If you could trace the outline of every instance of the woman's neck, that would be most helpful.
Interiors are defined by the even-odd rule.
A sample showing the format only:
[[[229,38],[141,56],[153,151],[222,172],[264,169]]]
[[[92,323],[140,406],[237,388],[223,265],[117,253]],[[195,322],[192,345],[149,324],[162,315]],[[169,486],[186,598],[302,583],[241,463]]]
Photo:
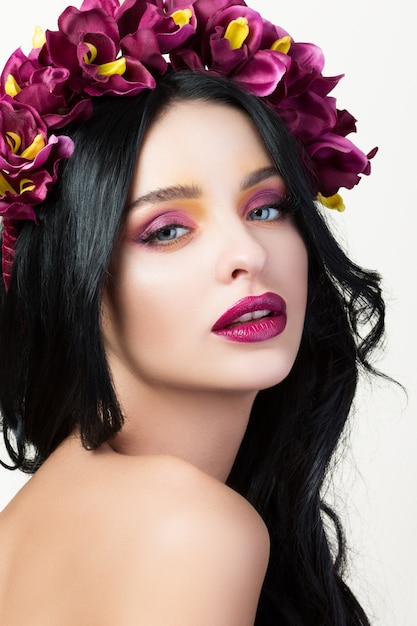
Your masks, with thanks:
[[[203,471],[225,483],[230,472],[246,429],[255,393],[233,394],[172,389],[148,388],[140,393],[133,393],[129,390],[117,390],[126,419],[123,428],[109,443],[116,452],[128,455],[139,455],[166,454],[179,457],[193,464]]]

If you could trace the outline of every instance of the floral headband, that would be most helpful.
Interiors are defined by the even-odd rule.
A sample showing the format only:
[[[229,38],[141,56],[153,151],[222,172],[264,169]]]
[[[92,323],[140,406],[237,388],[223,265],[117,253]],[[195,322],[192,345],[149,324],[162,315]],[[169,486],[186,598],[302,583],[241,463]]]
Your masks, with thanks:
[[[103,95],[133,96],[156,85],[155,77],[165,73],[169,65],[175,70],[213,71],[233,79],[254,95],[265,98],[301,144],[315,170],[318,199],[327,207],[343,210],[344,206],[338,191],[340,187],[351,188],[359,182],[361,174],[368,175],[376,148],[366,156],[346,136],[356,130],[355,120],[347,110],[337,110],[335,98],[328,95],[343,76],[323,77],[324,58],[321,50],[312,43],[295,43],[285,30],[265,20],[241,0],[126,0],[120,5],[119,0],[84,0],[80,9],[70,6],[58,17],[58,31],[35,29],[32,52],[27,57],[19,47],[10,57],[0,77],[0,213],[3,223],[2,253],[4,282],[7,288],[10,279],[19,220],[37,221],[35,207],[43,201],[56,181],[63,161],[71,156],[75,145],[69,137],[53,133],[70,122],[87,120],[92,114],[92,98]]]

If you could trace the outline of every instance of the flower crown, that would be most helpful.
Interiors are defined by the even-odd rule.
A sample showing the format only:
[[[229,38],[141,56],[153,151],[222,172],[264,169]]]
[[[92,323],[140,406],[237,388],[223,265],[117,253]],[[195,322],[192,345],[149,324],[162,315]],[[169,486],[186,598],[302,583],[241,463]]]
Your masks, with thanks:
[[[92,114],[92,98],[104,95],[129,97],[156,86],[155,77],[164,74],[170,64],[174,71],[188,69],[196,71],[210,70],[231,78],[255,95],[265,98],[301,144],[315,171],[318,198],[328,207],[343,210],[344,206],[338,191],[340,187],[351,188],[359,182],[361,174],[370,174],[370,161],[377,149],[366,155],[345,136],[356,130],[355,120],[349,112],[337,110],[335,98],[328,95],[343,76],[323,77],[324,56],[315,44],[294,42],[285,30],[265,20],[242,0],[126,0],[120,5],[119,0],[84,0],[80,9],[70,6],[58,17],[58,31],[35,29],[33,48],[27,57],[19,47],[10,57],[0,77],[0,213],[3,223],[3,276],[7,288],[11,272],[19,220],[37,221],[35,207],[44,200],[57,179],[63,161],[71,156],[75,145],[69,137],[53,133],[70,122],[87,120]]]

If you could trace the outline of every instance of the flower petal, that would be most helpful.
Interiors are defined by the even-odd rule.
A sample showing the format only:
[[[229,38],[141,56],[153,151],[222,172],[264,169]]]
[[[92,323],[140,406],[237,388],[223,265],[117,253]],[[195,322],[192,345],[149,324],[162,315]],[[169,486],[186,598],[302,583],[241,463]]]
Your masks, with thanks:
[[[121,49],[124,56],[129,56],[133,58],[140,59],[140,61],[145,67],[154,69],[158,73],[164,73],[167,68],[167,63],[161,53],[156,35],[153,30],[144,28],[124,37],[121,41]]]
[[[256,95],[262,97],[270,95],[276,88],[279,83],[290,67],[291,61],[287,55],[271,50],[261,50],[255,54],[253,58],[249,61],[233,76],[250,91]]]
[[[3,223],[2,238],[2,273],[6,291],[8,290],[9,284],[10,281],[15,253],[16,242],[18,237],[19,232],[16,224],[14,221],[8,220],[3,218],[2,223]]]

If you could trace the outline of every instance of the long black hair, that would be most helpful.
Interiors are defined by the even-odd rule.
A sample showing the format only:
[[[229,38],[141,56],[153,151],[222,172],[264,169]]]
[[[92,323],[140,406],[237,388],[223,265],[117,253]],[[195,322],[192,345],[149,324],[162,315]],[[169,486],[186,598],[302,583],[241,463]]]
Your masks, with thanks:
[[[345,547],[341,525],[334,511],[322,501],[321,493],[325,476],[345,427],[355,393],[359,369],[373,371],[369,355],[380,342],[384,326],[384,307],[377,274],[360,268],[347,257],[333,237],[315,204],[301,150],[278,117],[265,103],[222,78],[206,73],[181,72],[164,75],[155,88],[132,98],[99,98],[91,121],[64,129],[75,141],[75,152],[65,167],[59,183],[38,211],[38,225],[27,221],[21,226],[9,291],[1,294],[0,327],[0,404],[5,442],[14,467],[33,473],[66,436],[78,428],[85,447],[96,448],[122,428],[123,417],[112,383],[101,337],[100,306],[111,254],[125,217],[130,182],[143,138],[151,123],[176,100],[200,100],[220,102],[244,111],[256,126],[275,165],[298,206],[294,217],[309,254],[309,282],[306,320],[299,353],[289,376],[280,384],[257,394],[248,427],[227,483],[248,499],[261,514],[271,535],[271,557],[258,608],[256,626],[366,626],[370,622],[343,580]],[[336,531],[336,546],[331,545],[326,528],[329,522]]]

